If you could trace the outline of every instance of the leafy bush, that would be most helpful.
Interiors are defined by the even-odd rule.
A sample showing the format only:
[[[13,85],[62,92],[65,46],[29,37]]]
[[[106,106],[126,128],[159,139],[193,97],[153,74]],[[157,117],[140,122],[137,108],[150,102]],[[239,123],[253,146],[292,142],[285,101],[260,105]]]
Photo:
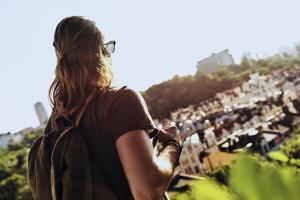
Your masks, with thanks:
[[[299,168],[300,168],[300,135],[296,135],[295,138],[291,139],[290,140],[286,142],[286,144],[281,147],[280,150],[280,151],[288,157],[288,164],[293,165]]]
[[[229,186],[224,186],[209,178],[204,180],[196,181],[190,183],[191,190],[185,193],[171,193],[171,199],[176,200],[183,200],[187,199],[196,200],[299,200],[300,194],[299,186],[300,184],[300,177],[299,173],[295,168],[287,167],[272,163],[261,165],[254,157],[242,156],[233,163],[229,179]]]
[[[208,176],[213,178],[218,182],[222,184],[227,185],[229,184],[229,176],[231,169],[232,168],[228,165],[223,165],[221,166],[220,166],[211,172],[210,172],[207,174]]]
[[[25,135],[23,140],[19,143],[11,143],[8,147],[8,149],[1,149],[0,152],[0,200],[33,200],[32,194],[26,180],[27,164],[27,157],[29,150],[29,148],[37,137],[42,134],[42,131],[35,131]]]

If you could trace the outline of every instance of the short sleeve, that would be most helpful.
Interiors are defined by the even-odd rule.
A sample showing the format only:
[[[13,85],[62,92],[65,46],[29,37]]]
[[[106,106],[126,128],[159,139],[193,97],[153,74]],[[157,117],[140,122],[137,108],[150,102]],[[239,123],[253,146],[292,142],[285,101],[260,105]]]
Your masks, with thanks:
[[[135,130],[146,130],[155,129],[155,125],[152,118],[149,113],[145,101],[140,93],[132,89],[126,88],[123,87],[116,92],[116,95],[112,102],[110,112],[109,118],[114,141],[116,141],[119,137],[127,132]]]

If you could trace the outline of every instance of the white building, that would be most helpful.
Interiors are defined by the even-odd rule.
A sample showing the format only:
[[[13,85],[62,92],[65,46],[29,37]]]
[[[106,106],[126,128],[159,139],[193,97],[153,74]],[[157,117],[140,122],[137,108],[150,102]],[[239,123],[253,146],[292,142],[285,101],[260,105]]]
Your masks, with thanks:
[[[243,82],[243,84],[239,87],[220,93],[216,95],[220,100],[225,107],[229,107],[230,108],[245,104],[253,103],[258,100],[264,99],[272,96],[276,96],[280,91],[280,90],[277,86],[278,81],[275,77],[268,75],[264,75],[262,76],[257,73],[253,74],[250,74],[250,80],[248,81]]]
[[[10,139],[11,141],[13,137],[13,134],[9,133],[0,133],[0,148],[6,148],[8,143],[9,143]]]
[[[38,102],[34,104],[35,109],[38,119],[40,123],[40,126],[44,126],[47,122],[48,120],[48,116],[44,107],[42,103],[40,102]]]
[[[227,66],[235,63],[234,62],[232,55],[230,54],[228,49],[227,49],[217,53],[212,53],[212,55],[211,56],[199,61],[198,60],[197,66],[196,66],[198,70],[202,70],[206,72],[211,72],[215,70],[218,66]]]
[[[29,128],[25,128],[17,132],[13,133],[7,132],[9,133],[0,133],[0,148],[5,148],[7,147],[9,143],[17,143],[21,142],[26,134],[33,131],[34,131],[38,130],[31,127],[27,127]]]
[[[191,136],[183,143],[183,147],[181,155],[179,162],[181,171],[188,174],[203,174],[205,170],[205,168],[203,164],[202,165],[199,159],[199,153],[204,150],[204,148],[201,143],[197,134],[195,134]]]

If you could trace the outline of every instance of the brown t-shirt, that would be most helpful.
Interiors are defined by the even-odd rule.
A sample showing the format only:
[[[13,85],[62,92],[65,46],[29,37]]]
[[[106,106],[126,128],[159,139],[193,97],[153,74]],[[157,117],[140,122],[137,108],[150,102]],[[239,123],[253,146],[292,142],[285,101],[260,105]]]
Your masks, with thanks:
[[[90,159],[95,166],[96,170],[95,181],[100,183],[98,185],[104,186],[110,191],[105,194],[95,194],[96,199],[133,199],[130,189],[119,158],[116,146],[116,142],[118,138],[129,131],[138,130],[149,130],[155,128],[154,123],[149,113],[145,102],[141,94],[125,86],[125,87],[119,89],[115,88],[106,92],[99,90],[92,102],[88,105],[80,123],[79,127],[85,141],[89,153]],[[108,194],[114,194],[116,197],[108,196]]]

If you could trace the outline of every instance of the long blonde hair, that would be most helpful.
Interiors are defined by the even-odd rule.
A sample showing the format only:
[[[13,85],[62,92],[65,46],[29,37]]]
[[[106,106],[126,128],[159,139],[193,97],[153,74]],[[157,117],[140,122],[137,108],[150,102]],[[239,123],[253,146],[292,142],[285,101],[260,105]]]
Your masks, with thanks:
[[[112,73],[110,67],[105,64],[104,59],[111,56],[104,47],[102,34],[93,21],[84,18],[79,16],[71,16],[63,19],[57,26],[55,31],[53,44],[57,57],[57,63],[55,71],[55,78],[50,87],[49,92],[49,97],[52,108],[55,113],[60,113],[66,115],[74,114],[84,103],[88,94],[95,88],[104,89],[109,89],[112,83]]]

